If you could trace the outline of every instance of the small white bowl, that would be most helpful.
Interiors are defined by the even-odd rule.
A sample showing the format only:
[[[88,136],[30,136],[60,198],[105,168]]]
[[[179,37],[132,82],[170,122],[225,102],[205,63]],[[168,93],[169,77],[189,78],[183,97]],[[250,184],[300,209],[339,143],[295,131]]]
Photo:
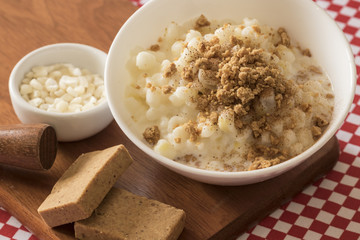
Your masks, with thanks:
[[[117,123],[130,140],[135,143],[138,147],[158,162],[172,170],[190,178],[206,183],[222,185],[241,185],[259,182],[274,177],[291,169],[303,162],[322,147],[336,132],[344,121],[353,100],[356,82],[356,71],[352,52],[344,35],[332,18],[327,15],[324,11],[311,0],[226,0],[222,1],[214,0],[152,0],[132,15],[122,27],[115,38],[109,51],[105,69],[105,87],[110,108]],[[163,35],[164,29],[173,21],[180,25],[203,14],[209,19],[225,20],[230,19],[240,23],[245,17],[256,18],[262,23],[275,28],[284,27],[292,38],[299,42],[302,46],[310,49],[314,57],[327,73],[333,85],[335,97],[335,104],[332,120],[323,136],[311,147],[301,154],[283,163],[264,169],[241,172],[218,172],[198,169],[181,164],[158,154],[145,144],[143,140],[135,134],[136,125],[132,121],[131,116],[125,109],[124,102],[125,86],[131,78],[126,65],[134,49],[147,48]]]
[[[9,83],[9,90],[12,104],[16,114],[22,123],[46,123],[54,127],[59,141],[77,141],[91,136],[103,130],[113,119],[106,100],[90,110],[77,113],[58,113],[48,112],[34,107],[23,99],[19,91],[19,87],[24,77],[34,66],[49,65],[60,63],[70,63],[79,68],[85,68],[94,73],[104,76],[104,70],[107,54],[100,50],[90,46],[74,43],[60,43],[42,47],[31,52],[22,58],[15,66],[10,74]]]

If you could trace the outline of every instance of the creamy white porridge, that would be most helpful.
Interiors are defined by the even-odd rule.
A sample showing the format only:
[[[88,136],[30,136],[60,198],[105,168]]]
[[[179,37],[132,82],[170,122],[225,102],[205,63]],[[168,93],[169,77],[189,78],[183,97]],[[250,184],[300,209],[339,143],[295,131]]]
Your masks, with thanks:
[[[255,19],[245,18],[241,24],[211,22],[203,16],[183,25],[172,23],[158,41],[148,49],[139,50],[130,61],[129,68],[133,80],[127,89],[126,103],[139,132],[147,143],[158,153],[181,163],[203,169],[222,171],[239,171],[259,169],[272,166],[299,154],[308,148],[322,135],[331,119],[334,97],[329,79],[312,57],[310,50],[306,49],[290,38],[284,28],[274,29],[260,23]]]

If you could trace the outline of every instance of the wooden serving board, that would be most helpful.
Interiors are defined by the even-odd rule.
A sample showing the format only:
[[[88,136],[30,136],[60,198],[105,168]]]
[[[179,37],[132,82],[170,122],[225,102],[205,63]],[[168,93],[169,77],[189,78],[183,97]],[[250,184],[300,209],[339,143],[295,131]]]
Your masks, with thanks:
[[[202,239],[229,239],[234,238],[253,224],[267,215],[284,203],[310,183],[322,176],[331,169],[338,159],[339,151],[337,139],[333,138],[317,153],[302,164],[294,169],[280,176],[264,182],[245,186],[232,187],[216,186],[197,182],[179,175],[163,167],[144,155],[141,151],[128,140],[114,122],[109,127],[99,134],[86,140],[73,143],[60,143],[58,155],[51,171],[35,172],[2,166],[0,170],[0,205],[3,206],[41,239],[74,239],[73,226],[69,225],[51,229],[42,221],[36,210],[49,193],[53,185],[69,165],[84,151],[100,149],[121,143],[125,144],[135,161],[120,179],[115,186],[124,188],[136,194],[152,198],[185,210],[187,217],[185,228],[180,238],[189,240]],[[102,139],[108,139],[105,143]]]
[[[40,172],[33,172],[4,166],[0,167],[0,205],[3,206],[41,239],[74,239],[73,226],[69,225],[51,229],[41,219],[36,210],[49,193],[53,185],[56,181],[77,156],[84,151],[100,149],[121,143],[125,144],[135,161],[119,180],[116,186],[124,188],[136,194],[152,198],[185,210],[187,217],[185,228],[180,238],[189,240],[204,239],[229,239],[234,238],[253,224],[267,215],[284,203],[310,183],[323,175],[331,169],[338,159],[339,149],[337,139],[333,138],[317,153],[302,164],[294,169],[280,176],[264,182],[250,185],[234,187],[215,186],[194,181],[179,175],[163,167],[144,155],[141,151],[128,140],[114,122],[109,127],[99,134],[84,141],[73,143],[59,143],[59,151],[53,167],[50,171]],[[104,143],[103,139],[108,139]]]
[[[74,239],[73,224],[50,229],[41,219],[36,210],[50,192],[54,184],[71,163],[82,153],[106,148],[121,143],[127,147],[135,161],[132,165],[118,181],[117,187],[122,187],[136,194],[145,196],[184,209],[187,214],[186,226],[179,239],[229,239],[234,238],[299,192],[307,185],[330,170],[338,159],[339,153],[338,142],[334,136],[321,150],[301,165],[287,173],[273,179],[258,184],[236,187],[226,187],[210,185],[197,182],[174,173],[153,161],[129,141],[114,121],[104,131],[86,140],[70,143],[60,143],[54,166],[48,171],[38,172],[0,166],[0,204],[32,231],[41,239]],[[18,60],[30,51],[48,44],[60,42],[80,42],[107,51],[118,30],[125,21],[136,9],[128,0],[100,0],[96,1],[76,0],[39,0],[15,1],[0,0],[0,125],[15,124],[19,122],[12,109],[7,87],[8,76]]]

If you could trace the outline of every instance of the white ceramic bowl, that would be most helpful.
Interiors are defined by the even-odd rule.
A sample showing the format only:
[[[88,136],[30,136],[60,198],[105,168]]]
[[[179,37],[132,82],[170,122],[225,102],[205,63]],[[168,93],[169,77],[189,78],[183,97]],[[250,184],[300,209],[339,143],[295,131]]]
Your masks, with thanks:
[[[274,177],[298,165],[320,149],[337,131],[346,117],[354,96],[356,77],[353,55],[344,35],[337,25],[323,10],[310,0],[226,0],[222,1],[214,0],[153,0],[146,4],[130,17],[120,30],[115,38],[109,51],[105,69],[105,87],[110,108],[115,119],[125,134],[142,150],[158,162],[172,170],[190,178],[206,183],[222,185],[240,185],[258,182]],[[135,125],[131,119],[130,114],[126,112],[123,99],[125,87],[130,78],[126,65],[130,57],[131,50],[137,47],[147,48],[157,41],[171,21],[181,24],[191,19],[197,18],[202,13],[209,19],[225,20],[230,19],[240,23],[244,17],[256,18],[262,23],[276,28],[284,26],[291,38],[297,41],[311,50],[313,56],[325,70],[332,81],[335,97],[335,103],[333,117],[326,132],[314,145],[301,154],[283,163],[265,169],[243,172],[221,172],[202,170],[183,165],[156,153],[134,134]]]
[[[74,43],[60,43],[42,47],[31,52],[22,58],[15,66],[10,74],[9,83],[9,90],[12,104],[16,114],[22,123],[46,123],[54,127],[59,141],[77,141],[91,136],[102,130],[111,122],[113,118],[108,106],[107,101],[103,102],[89,110],[77,113],[58,113],[48,112],[34,107],[25,101],[20,94],[19,87],[26,73],[30,71],[32,67],[42,65],[49,65],[57,63],[70,63],[79,68],[85,68],[92,72],[103,76],[107,54],[100,50],[90,46]]]

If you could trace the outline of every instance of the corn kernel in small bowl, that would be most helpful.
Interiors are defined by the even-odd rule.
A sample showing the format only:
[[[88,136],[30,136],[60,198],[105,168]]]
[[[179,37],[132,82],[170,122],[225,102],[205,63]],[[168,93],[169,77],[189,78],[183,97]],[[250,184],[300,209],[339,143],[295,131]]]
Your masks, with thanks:
[[[103,130],[113,119],[108,106],[105,95],[103,76],[106,58],[106,53],[90,46],[73,43],[61,43],[42,47],[29,53],[18,62],[12,71],[9,80],[9,90],[13,107],[16,114],[21,122],[26,123],[46,123],[51,125],[55,128],[57,135],[59,141],[77,141],[91,136]]]

